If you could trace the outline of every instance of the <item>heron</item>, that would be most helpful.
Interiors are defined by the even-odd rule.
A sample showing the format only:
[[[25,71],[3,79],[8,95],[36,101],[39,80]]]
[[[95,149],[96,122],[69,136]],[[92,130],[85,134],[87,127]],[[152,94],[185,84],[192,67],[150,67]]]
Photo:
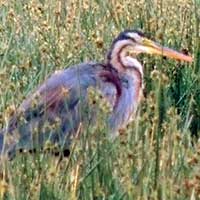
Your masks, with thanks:
[[[64,152],[70,149],[71,139],[76,136],[79,126],[87,121],[81,113],[83,110],[81,107],[88,104],[88,89],[92,87],[96,90],[100,91],[102,95],[111,105],[111,111],[106,122],[108,129],[108,133],[112,139],[117,137],[120,129],[125,127],[135,115],[142,96],[143,86],[143,78],[144,70],[142,64],[137,60],[137,56],[142,53],[155,54],[183,61],[192,62],[192,57],[166,47],[164,47],[145,36],[142,32],[135,30],[125,30],[118,35],[113,41],[107,54],[104,62],[91,62],[83,63],[65,68],[54,73],[30,95],[22,102],[17,111],[9,120],[7,125],[0,133],[0,148],[1,154],[9,158],[13,158],[17,152],[23,150],[32,151],[37,147],[42,148],[48,140],[53,144],[57,144]],[[47,130],[42,127],[48,122],[50,124],[58,122],[57,128]],[[34,133],[37,129],[39,133]]]

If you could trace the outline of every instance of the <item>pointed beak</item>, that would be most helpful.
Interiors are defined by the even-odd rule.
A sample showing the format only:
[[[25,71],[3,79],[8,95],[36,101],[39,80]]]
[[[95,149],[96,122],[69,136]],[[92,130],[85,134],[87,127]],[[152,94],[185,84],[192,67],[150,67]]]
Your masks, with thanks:
[[[193,60],[193,58],[191,56],[187,55],[184,54],[176,51],[172,49],[165,47],[162,46],[148,39],[144,38],[142,41],[142,45],[144,48],[146,53],[153,54],[161,55],[164,56],[178,60],[184,60],[182,61],[192,62]]]

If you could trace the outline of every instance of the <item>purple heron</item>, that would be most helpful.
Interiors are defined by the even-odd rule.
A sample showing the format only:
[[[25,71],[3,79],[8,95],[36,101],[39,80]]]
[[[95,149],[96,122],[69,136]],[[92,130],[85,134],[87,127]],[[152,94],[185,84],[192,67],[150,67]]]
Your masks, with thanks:
[[[89,119],[80,112],[84,112],[82,107],[88,105],[88,88],[91,87],[100,91],[103,97],[110,103],[112,110],[107,120],[108,132],[112,138],[117,136],[120,129],[126,126],[134,115],[140,102],[143,86],[143,67],[137,59],[137,55],[141,53],[156,54],[184,61],[192,62],[192,57],[183,54],[171,49],[162,46],[145,37],[141,32],[133,30],[127,30],[120,33],[114,40],[108,53],[104,63],[93,62],[83,63],[58,71],[53,74],[32,94],[23,101],[17,112],[9,121],[8,125],[0,132],[0,148],[1,154],[12,158],[17,152],[22,150],[33,151],[36,147],[43,148],[47,141],[58,145],[65,153],[69,149],[71,138],[76,135],[80,123],[84,124]],[[47,130],[43,127],[46,122],[50,124],[57,123],[59,121],[57,128]],[[36,128],[39,133],[35,133]]]

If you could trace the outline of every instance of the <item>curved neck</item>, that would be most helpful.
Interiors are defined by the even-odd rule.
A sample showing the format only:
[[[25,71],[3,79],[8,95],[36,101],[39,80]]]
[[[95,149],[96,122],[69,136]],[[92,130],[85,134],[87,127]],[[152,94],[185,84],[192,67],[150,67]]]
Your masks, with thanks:
[[[141,78],[143,78],[143,68],[139,61],[137,59],[130,56],[128,54],[130,50],[134,50],[134,45],[131,40],[122,40],[113,44],[111,49],[107,57],[107,60],[108,64],[109,64],[119,72],[117,73],[128,73],[129,69],[133,69],[138,71],[140,74]]]
[[[121,56],[122,52],[125,52],[126,48],[128,48],[130,46],[130,42],[132,42],[127,40],[117,41],[114,45],[113,44],[110,51],[107,57],[107,59],[108,63],[112,65],[114,69],[115,68],[118,72],[123,72],[125,70],[125,66],[123,64],[121,60]]]

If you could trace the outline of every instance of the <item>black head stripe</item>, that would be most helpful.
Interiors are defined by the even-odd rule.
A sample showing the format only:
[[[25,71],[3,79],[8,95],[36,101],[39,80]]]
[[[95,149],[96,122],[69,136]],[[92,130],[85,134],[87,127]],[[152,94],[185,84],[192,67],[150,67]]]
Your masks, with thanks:
[[[144,37],[144,35],[141,31],[135,30],[126,30],[122,32],[121,32],[118,36],[113,42],[114,45],[117,41],[121,40],[125,40],[129,39],[134,40],[134,39],[128,36],[128,33],[137,33],[139,36]]]
[[[110,60],[111,58],[112,51],[114,47],[117,42],[122,40],[126,40],[130,39],[131,40],[135,40],[127,35],[129,34],[127,33],[137,33],[139,36],[144,37],[145,37],[143,33],[141,31],[135,30],[127,30],[129,29],[126,30],[122,32],[117,36],[112,43],[110,50],[107,55],[107,59]]]

